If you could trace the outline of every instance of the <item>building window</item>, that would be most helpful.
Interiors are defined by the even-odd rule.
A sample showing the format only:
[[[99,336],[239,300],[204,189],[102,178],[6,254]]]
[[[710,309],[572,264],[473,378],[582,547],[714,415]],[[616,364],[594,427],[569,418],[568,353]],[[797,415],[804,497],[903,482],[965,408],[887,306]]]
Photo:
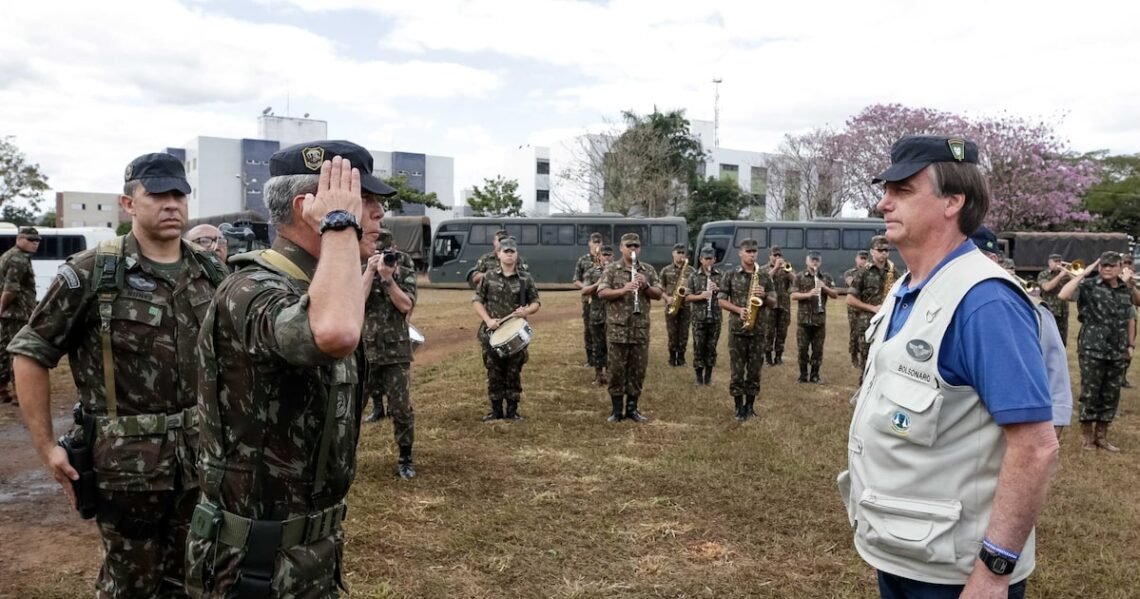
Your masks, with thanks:
[[[764,167],[751,166],[750,192],[754,195],[766,196],[767,188],[768,168]]]
[[[536,202],[549,202],[550,194],[549,190],[536,190]]]
[[[720,164],[720,180],[726,180],[739,181],[739,169],[738,165],[732,164]]]
[[[111,222],[107,222],[106,224],[107,228],[115,228],[113,224]]]
[[[536,174],[542,175],[546,175],[550,174],[550,164],[549,160],[538,159],[536,163]]]

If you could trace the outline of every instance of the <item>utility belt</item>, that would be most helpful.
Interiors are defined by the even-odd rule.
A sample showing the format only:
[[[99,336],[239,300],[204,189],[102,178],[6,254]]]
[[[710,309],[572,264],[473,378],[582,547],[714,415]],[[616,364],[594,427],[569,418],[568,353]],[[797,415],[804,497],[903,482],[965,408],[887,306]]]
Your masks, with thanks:
[[[198,410],[196,405],[180,411],[168,414],[160,413],[143,414],[124,416],[94,416],[96,434],[108,437],[125,437],[145,435],[156,435],[163,434],[171,430],[194,428],[198,425]]]

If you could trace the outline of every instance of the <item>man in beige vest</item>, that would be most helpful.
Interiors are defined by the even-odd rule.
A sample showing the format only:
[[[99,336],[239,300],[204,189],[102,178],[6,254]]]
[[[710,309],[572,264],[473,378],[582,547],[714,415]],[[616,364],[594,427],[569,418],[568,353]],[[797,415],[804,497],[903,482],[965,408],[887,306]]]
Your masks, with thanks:
[[[877,570],[881,597],[1024,597],[1026,582],[1035,565],[1033,529],[1045,499],[1058,448],[1051,422],[1051,402],[1038,338],[1040,322],[1032,304],[1015,279],[980,253],[966,237],[980,226],[990,204],[987,183],[978,167],[978,146],[960,138],[909,135],[894,143],[890,167],[873,182],[884,182],[884,196],[876,208],[885,216],[887,240],[897,248],[909,271],[894,284],[866,330],[870,344],[867,371],[857,396],[848,442],[849,470],[840,475],[839,484],[860,556]]]

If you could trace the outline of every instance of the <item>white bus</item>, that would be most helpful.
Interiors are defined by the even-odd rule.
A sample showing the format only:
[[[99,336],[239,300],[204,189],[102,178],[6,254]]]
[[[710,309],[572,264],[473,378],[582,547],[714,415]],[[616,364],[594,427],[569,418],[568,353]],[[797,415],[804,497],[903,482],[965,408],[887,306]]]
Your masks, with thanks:
[[[36,227],[42,239],[36,254],[31,257],[36,280],[37,301],[42,298],[56,275],[59,268],[69,256],[78,252],[96,247],[101,241],[115,237],[115,231],[109,228],[100,227],[51,228],[45,227]],[[0,253],[14,247],[19,227],[5,222],[0,224]]]

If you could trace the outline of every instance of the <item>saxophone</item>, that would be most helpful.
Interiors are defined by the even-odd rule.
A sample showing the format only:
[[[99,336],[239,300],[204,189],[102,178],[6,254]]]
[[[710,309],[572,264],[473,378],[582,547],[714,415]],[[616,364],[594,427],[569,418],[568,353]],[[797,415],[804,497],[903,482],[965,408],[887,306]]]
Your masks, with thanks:
[[[896,271],[892,262],[888,258],[887,262],[887,266],[883,289],[879,304],[881,305],[885,300],[896,278]]]
[[[688,290],[685,285],[686,270],[690,267],[687,258],[685,258],[680,273],[679,278],[670,303],[666,310],[666,314],[671,316],[677,313],[683,307]]]
[[[747,331],[753,331],[758,321],[759,313],[763,303],[761,299],[755,296],[756,289],[759,287],[759,266],[755,264],[755,269],[753,273],[749,289],[748,308],[747,313],[742,322],[742,328]]]

